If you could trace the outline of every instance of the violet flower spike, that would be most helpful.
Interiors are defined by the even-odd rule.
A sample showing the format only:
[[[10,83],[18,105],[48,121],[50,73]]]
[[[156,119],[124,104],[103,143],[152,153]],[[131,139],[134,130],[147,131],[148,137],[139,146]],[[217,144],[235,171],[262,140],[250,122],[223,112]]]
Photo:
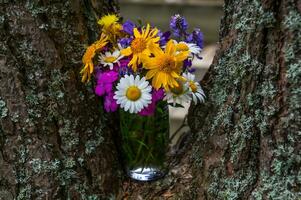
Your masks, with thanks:
[[[177,14],[173,16],[172,15],[170,23],[170,27],[174,36],[179,38],[183,36],[186,36],[187,34],[188,24],[185,18],[180,16],[181,15]]]
[[[131,35],[133,35],[133,30],[135,27],[135,25],[132,21],[128,20],[123,24],[123,31],[128,34]]]
[[[194,43],[202,49],[203,49],[203,44],[204,38],[203,33],[199,30],[201,29],[195,28],[192,33],[187,35],[185,41],[185,42],[190,43]]]

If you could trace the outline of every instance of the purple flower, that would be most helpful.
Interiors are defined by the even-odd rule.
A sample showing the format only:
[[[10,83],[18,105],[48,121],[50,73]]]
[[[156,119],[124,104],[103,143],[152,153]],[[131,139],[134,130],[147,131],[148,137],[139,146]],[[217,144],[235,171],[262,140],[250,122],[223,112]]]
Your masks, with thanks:
[[[131,42],[132,42],[132,38],[121,38],[118,42],[121,46],[123,48],[128,48],[126,47],[130,46]]]
[[[189,67],[188,72],[193,73],[195,73],[196,69],[197,68],[190,68]]]
[[[157,102],[163,99],[164,97],[164,90],[162,89],[158,89],[160,90],[153,90],[152,93],[152,100],[156,102]]]
[[[132,21],[128,20],[123,24],[123,30],[124,32],[129,34],[132,35],[133,35],[133,30],[135,27],[135,25]]]
[[[184,69],[191,67],[192,65],[192,61],[190,59],[186,59],[185,61],[184,59],[183,66]]]
[[[196,28],[192,33],[187,36],[185,41],[189,43],[194,43],[202,49],[203,49],[203,38],[204,40],[203,33],[200,31],[201,30]]]
[[[160,41],[159,42],[160,46],[164,46],[168,41],[170,37],[171,34],[170,31],[164,32],[164,33],[159,30],[158,35],[160,37]]]
[[[191,73],[193,73],[197,70],[196,69],[192,67],[192,60],[190,59],[186,59],[185,61],[184,59],[183,66],[183,70],[185,71],[186,70]]]
[[[154,114],[156,106],[156,103],[153,101],[152,100],[151,104],[150,104],[146,107],[141,110],[138,114],[141,116],[149,116]]]
[[[180,16],[181,15],[177,14],[173,16],[172,15],[170,23],[170,27],[172,31],[174,36],[177,37],[185,36],[186,34],[187,28],[188,30],[188,24],[185,18]]]
[[[118,62],[120,63],[118,72],[119,72],[120,75],[123,76],[126,74],[130,74],[128,73],[132,74],[133,72],[131,68],[131,67],[128,66],[128,64],[130,61],[130,59],[129,58],[126,58],[122,59]]]
[[[195,39],[197,45],[202,49],[203,49],[203,39],[204,41],[203,33],[199,30],[201,29],[198,29],[194,31]]]
[[[153,90],[152,93],[152,100],[151,104],[150,104],[145,108],[141,110],[138,114],[142,116],[149,116],[154,114],[156,107],[156,103],[164,98],[164,93],[163,89],[158,89],[160,90]]]
[[[107,113],[108,112],[115,112],[118,108],[118,104],[117,104],[115,99],[113,98],[114,94],[115,93],[111,92],[109,93],[105,96],[104,103],[104,107]]]
[[[102,96],[107,93],[107,94],[112,92],[113,87],[113,83],[118,79],[118,73],[114,71],[108,71],[106,72],[100,72],[96,75],[97,79],[97,84],[95,90],[95,92],[98,96]]]
[[[129,64],[130,60],[129,58],[124,58],[119,61],[120,65],[120,67],[128,67],[128,62]]]

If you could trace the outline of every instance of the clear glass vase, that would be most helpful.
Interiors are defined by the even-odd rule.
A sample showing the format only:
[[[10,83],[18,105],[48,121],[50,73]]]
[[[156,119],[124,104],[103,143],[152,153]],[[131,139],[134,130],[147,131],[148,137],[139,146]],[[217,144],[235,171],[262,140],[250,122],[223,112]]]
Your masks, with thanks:
[[[131,114],[120,109],[121,153],[126,172],[129,177],[135,180],[142,181],[152,181],[163,177],[167,173],[166,154],[169,142],[168,143],[169,135],[169,116],[167,102],[161,101],[157,103],[154,115],[148,116],[141,116],[137,114]]]

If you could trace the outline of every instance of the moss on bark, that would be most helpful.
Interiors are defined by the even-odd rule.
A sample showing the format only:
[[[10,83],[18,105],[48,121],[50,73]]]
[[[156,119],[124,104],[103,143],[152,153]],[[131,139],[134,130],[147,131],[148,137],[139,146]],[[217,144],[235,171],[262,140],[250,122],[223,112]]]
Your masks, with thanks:
[[[292,199],[296,200],[301,196],[300,183],[301,152],[299,143],[300,139],[301,113],[300,105],[301,99],[300,87],[301,82],[300,59],[300,27],[301,23],[300,6],[294,1],[265,1],[254,0],[250,1],[226,1],[225,12],[220,32],[220,49],[210,70],[204,81],[206,91],[208,95],[207,104],[190,108],[190,123],[195,133],[196,142],[193,146],[192,161],[194,165],[194,173],[198,176],[195,188],[200,187],[204,190],[203,197],[207,199]]]
[[[42,1],[36,0],[34,1],[6,1],[0,5],[1,16],[0,21],[1,32],[0,83],[0,110],[1,114],[0,123],[0,199],[101,199],[109,196],[118,190],[118,174],[115,149],[103,116],[102,109],[93,93],[91,85],[85,86],[80,82],[79,71],[84,47],[95,40],[99,28],[96,21],[99,15],[109,12],[114,12],[118,10],[116,1]]]

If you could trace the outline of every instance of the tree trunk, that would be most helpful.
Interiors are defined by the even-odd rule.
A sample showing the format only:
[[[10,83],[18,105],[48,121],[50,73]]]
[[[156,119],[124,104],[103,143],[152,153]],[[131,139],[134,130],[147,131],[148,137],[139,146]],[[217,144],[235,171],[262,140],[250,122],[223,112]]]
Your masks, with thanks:
[[[286,0],[238,1],[225,1],[225,12],[220,31],[220,48],[213,65],[204,83],[208,96],[206,104],[190,108],[190,124],[195,133],[196,142],[192,152],[194,167],[194,173],[198,174],[196,184],[204,199],[299,199],[301,195],[301,181],[300,177],[301,157],[301,92],[300,88],[301,82],[301,48],[301,1]]]
[[[173,167],[170,174],[161,182],[141,185],[125,183],[125,194],[136,199],[204,199],[221,200],[228,199],[235,200],[244,199],[299,200],[301,195],[301,127],[301,30],[301,0],[225,0],[224,16],[221,22],[219,50],[211,67],[202,84],[207,95],[206,104],[191,106],[188,119],[192,130],[192,139],[185,153],[176,157],[181,158],[180,162],[173,162]]]
[[[115,193],[118,189],[118,179],[116,173],[117,166],[115,149],[99,103],[95,98],[90,86],[86,88],[80,81],[79,72],[81,65],[80,59],[83,54],[84,48],[83,44],[87,45],[96,39],[98,30],[96,19],[103,13],[114,12],[118,9],[115,1],[63,0],[65,1],[34,0],[36,1],[2,1],[0,8],[1,45],[0,68],[0,187],[0,199],[97,199]]]

